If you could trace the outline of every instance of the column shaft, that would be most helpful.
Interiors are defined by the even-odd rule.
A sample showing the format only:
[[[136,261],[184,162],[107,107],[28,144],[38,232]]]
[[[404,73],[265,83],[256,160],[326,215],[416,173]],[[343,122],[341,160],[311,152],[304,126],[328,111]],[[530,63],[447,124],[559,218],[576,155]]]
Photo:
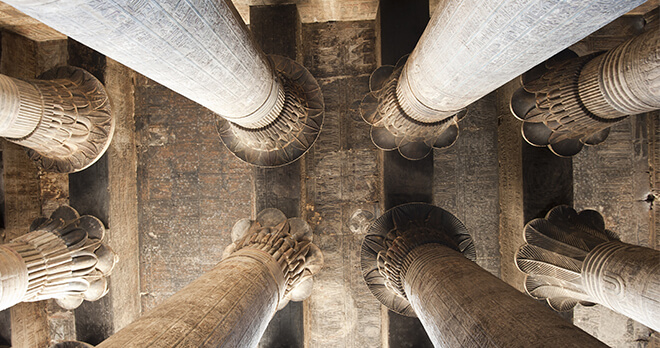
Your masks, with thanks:
[[[441,1],[423,35],[404,67],[397,88],[397,95],[402,107],[410,117],[423,122],[439,121],[453,114],[512,79],[642,3],[644,0],[626,1],[614,0],[562,1],[558,0],[536,1],[503,0],[493,1],[464,0]]]
[[[567,206],[558,206],[549,211],[545,219],[535,219],[525,226],[524,233],[526,244],[522,246],[516,254],[516,262],[519,269],[526,274],[525,287],[527,293],[537,299],[546,299],[551,308],[561,311],[569,310],[578,304],[591,305],[598,303],[633,319],[655,330],[660,329],[660,290],[660,251],[620,242],[614,233],[606,229],[604,219],[596,210],[584,210],[579,213]]]
[[[250,128],[257,128],[267,125],[278,115],[283,101],[283,91],[266,57],[253,42],[241,18],[229,0],[173,1],[146,0],[142,1],[90,0],[74,1],[65,0],[29,1],[9,0],[9,4],[63,33],[206,107],[231,121]]]
[[[586,293],[599,303],[656,330],[660,328],[660,251],[615,241],[601,244],[589,252],[582,266],[582,276]]]
[[[589,112],[599,117],[607,119],[614,119],[630,115],[652,111],[660,108],[660,28],[650,28],[644,33],[589,61],[581,71],[578,86],[580,99]]]
[[[256,250],[248,251],[240,251],[219,263],[216,267],[181,290],[150,312],[98,345],[98,347],[172,347],[176,346],[197,347],[256,347],[270,320],[275,313],[279,302],[279,293],[284,285],[279,267],[270,255]],[[277,272],[281,275],[276,279]]]
[[[516,117],[523,121],[522,132],[525,139],[531,144],[537,146],[547,146],[556,154],[562,156],[571,156],[577,154],[584,145],[596,145],[605,140],[609,133],[609,128],[629,115],[652,111],[660,108],[660,30],[650,24],[645,33],[623,43],[606,53],[577,57],[566,50],[522,75],[521,80],[524,85],[511,96],[511,110]]]
[[[605,345],[495,277],[456,251],[438,244],[428,244],[416,248],[406,257],[410,263],[404,276],[404,288],[408,299],[431,339],[437,347],[526,347],[532,345],[536,347],[605,347]]]

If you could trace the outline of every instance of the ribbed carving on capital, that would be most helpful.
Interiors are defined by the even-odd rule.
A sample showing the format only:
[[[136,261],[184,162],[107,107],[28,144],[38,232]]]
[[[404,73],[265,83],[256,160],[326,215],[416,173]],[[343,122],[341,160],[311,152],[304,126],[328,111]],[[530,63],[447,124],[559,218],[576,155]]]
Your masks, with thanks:
[[[511,112],[523,122],[522,133],[527,142],[535,146],[546,146],[559,156],[571,156],[576,154],[586,145],[595,145],[604,141],[608,136],[610,127],[628,116],[660,109],[660,29],[649,27],[645,33],[624,43],[605,53],[578,57],[570,51],[565,51],[525,73],[521,78],[523,87],[515,92],[511,99]]]
[[[258,128],[247,128],[220,117],[217,118],[217,128],[223,143],[240,159],[248,163],[262,167],[276,167],[288,164],[298,159],[306,153],[319,136],[324,121],[324,102],[321,90],[315,78],[303,66],[288,58],[274,55],[269,56],[275,72],[275,79],[282,88],[273,107],[276,113],[272,121]]]
[[[114,130],[114,120],[111,114],[108,97],[102,84],[94,76],[82,69],[67,66],[53,69],[40,76],[38,80],[20,80],[0,75],[0,99],[2,111],[0,122],[0,135],[15,143],[27,147],[29,156],[44,170],[65,173],[77,172],[88,167],[104,154],[110,143]]]
[[[94,346],[84,342],[76,341],[62,341],[64,342],[59,342],[49,347],[52,348],[93,348]]]
[[[391,310],[403,315],[414,317],[416,315],[406,296],[403,283],[403,278],[409,265],[415,257],[415,249],[423,245],[432,244],[440,244],[457,250],[470,260],[476,260],[476,255],[474,245],[471,237],[462,222],[450,213],[438,207],[423,203],[411,203],[398,206],[386,212],[372,223],[362,244],[361,257],[361,265],[363,276],[370,290],[377,299]]]
[[[233,243],[224,250],[223,259],[238,256],[250,256],[252,252],[268,254],[277,265],[277,271],[282,272],[275,275],[280,279],[279,299],[278,310],[283,308],[291,301],[302,301],[310,295],[313,287],[313,276],[319,272],[323,265],[323,255],[321,251],[312,241],[313,233],[311,227],[303,220],[299,218],[288,218],[278,209],[270,208],[262,211],[258,214],[256,220],[244,219],[237,222],[232,229],[231,235]]]
[[[600,304],[632,318],[654,329],[660,328],[660,321],[657,314],[660,310],[660,293],[657,289],[660,285],[660,251],[620,242],[615,234],[605,228],[604,220],[598,212],[591,210],[585,210],[579,213],[567,206],[559,206],[552,209],[544,219],[535,219],[526,225],[524,235],[526,243],[516,254],[517,267],[526,274],[525,287],[527,293],[537,299],[545,299],[552,308],[559,311],[569,310],[579,303],[583,305]]]
[[[412,160],[418,160],[427,156],[433,148],[448,148],[456,141],[459,132],[458,123],[466,114],[467,108],[457,112],[431,112],[433,117],[420,118],[410,114],[416,109],[409,105],[406,100],[402,99],[397,91],[401,85],[400,78],[406,58],[402,58],[395,66],[382,66],[372,73],[370,79],[370,92],[363,99],[360,106],[360,112],[364,121],[371,125],[371,140],[379,148],[386,151],[396,150],[405,158]],[[428,122],[423,120],[433,118],[440,121]],[[423,109],[423,113],[429,113],[429,109]]]
[[[29,233],[0,246],[0,311],[21,302],[31,302],[49,299],[55,299],[60,306],[66,309],[75,309],[85,300],[94,302],[104,296],[108,290],[107,280],[118,260],[116,255],[104,242],[105,228],[100,220],[90,215],[80,216],[76,210],[68,206],[61,206],[48,218],[40,218],[33,221]]]

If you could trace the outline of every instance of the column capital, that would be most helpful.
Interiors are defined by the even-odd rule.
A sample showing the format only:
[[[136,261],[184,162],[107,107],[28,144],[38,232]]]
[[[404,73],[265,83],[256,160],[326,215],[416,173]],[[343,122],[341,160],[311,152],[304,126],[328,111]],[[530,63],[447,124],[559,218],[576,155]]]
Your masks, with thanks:
[[[438,207],[423,203],[411,203],[398,206],[386,212],[372,223],[362,244],[361,257],[361,265],[364,278],[371,292],[388,308],[400,314],[410,316],[416,316],[405,294],[403,281],[407,268],[416,254],[415,250],[429,244],[440,244],[461,252],[464,256],[473,261],[476,259],[475,248],[471,237],[462,222],[450,213]]]
[[[90,166],[103,155],[108,148],[114,132],[115,122],[110,109],[110,103],[104,87],[99,80],[83,69],[66,66],[52,69],[43,74],[36,80],[20,80],[5,76],[0,76],[0,91],[3,109],[3,118],[0,122],[0,135],[17,144],[26,147],[29,155],[43,170],[65,173],[77,172]]]
[[[654,329],[660,328],[656,313],[660,308],[660,297],[655,289],[660,283],[660,251],[620,242],[615,234],[605,228],[604,220],[598,211],[584,210],[579,213],[569,206],[559,206],[552,209],[545,218],[533,220],[525,226],[524,233],[525,243],[516,254],[516,264],[525,275],[525,290],[533,298],[547,301],[550,307],[558,311],[569,310],[578,304],[589,305],[600,304],[636,320]]]
[[[275,73],[274,79],[282,86],[277,103],[273,109],[277,112],[267,123],[254,128],[247,128],[221,117],[216,117],[217,127],[220,137],[229,150],[241,160],[260,167],[276,167],[288,164],[296,160],[306,153],[319,136],[324,121],[324,102],[321,90],[316,80],[305,67],[288,58],[271,54],[269,58]]]
[[[5,309],[19,302],[31,302],[54,298],[57,304],[66,309],[76,309],[84,300],[95,301],[104,296],[108,290],[107,280],[118,260],[117,256],[104,242],[105,228],[100,220],[90,215],[80,216],[76,210],[68,206],[61,206],[48,218],[36,218],[29,228],[30,232],[9,242],[0,247],[0,256],[4,268],[0,284],[1,295],[0,309]],[[10,260],[13,267],[7,267]]]
[[[238,257],[247,257],[262,262],[270,271],[279,287],[279,299],[278,310],[284,308],[289,301],[302,301],[310,295],[313,285],[313,276],[323,267],[323,256],[321,251],[312,241],[313,234],[310,226],[303,220],[299,218],[288,218],[278,209],[270,208],[262,211],[258,214],[255,220],[245,219],[239,220],[232,228],[231,235],[233,243],[224,250],[223,260]]]
[[[621,44],[608,52],[592,54],[580,57],[567,49],[521,75],[522,87],[513,93],[510,103],[511,110],[514,116],[523,122],[521,131],[526,141],[535,146],[547,146],[551,151],[560,156],[572,156],[580,152],[584,145],[596,145],[606,140],[611,126],[631,115],[652,111],[660,108],[660,37],[659,28],[648,28],[646,32]]]
[[[467,114],[467,108],[455,111],[441,111],[423,107],[415,98],[414,93],[407,87],[407,82],[401,80],[406,60],[404,56],[395,66],[381,66],[372,73],[370,79],[370,92],[363,99],[360,105],[360,112],[364,121],[371,125],[370,135],[373,143],[379,148],[386,151],[397,150],[405,158],[412,160],[418,160],[427,156],[433,148],[445,148],[451,146],[457,140],[459,131],[458,122]]]

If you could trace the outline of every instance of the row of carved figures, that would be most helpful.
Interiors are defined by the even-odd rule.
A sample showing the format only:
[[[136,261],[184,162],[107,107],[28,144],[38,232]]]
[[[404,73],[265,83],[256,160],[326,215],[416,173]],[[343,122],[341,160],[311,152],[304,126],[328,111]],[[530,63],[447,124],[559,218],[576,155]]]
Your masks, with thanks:
[[[525,243],[516,254],[517,267],[526,275],[524,285],[528,297],[478,266],[473,240],[463,224],[452,214],[436,206],[420,203],[410,203],[393,208],[372,222],[362,243],[361,266],[364,280],[375,297],[389,309],[403,315],[419,317],[431,340],[437,347],[522,347],[533,341],[537,347],[606,347],[602,343],[561,318],[533,299],[544,299],[554,310],[565,311],[579,304],[589,306],[599,304],[630,317],[655,330],[660,330],[660,251],[620,242],[615,233],[606,229],[602,216],[592,209],[578,212],[567,206],[554,207],[545,217],[528,222],[524,230]],[[226,248],[220,263],[148,313],[102,342],[98,347],[168,347],[172,346],[256,347],[271,318],[290,301],[302,301],[312,293],[313,278],[323,267],[323,254],[314,243],[312,229],[300,218],[287,218],[280,210],[270,208],[260,212],[254,220],[242,219],[231,230],[232,243]],[[103,243],[104,229],[99,219],[89,216],[79,216],[74,209],[63,205],[49,217],[35,220],[27,234],[0,246],[2,309],[22,301],[35,301],[53,298],[66,309],[76,308],[83,300],[95,301],[107,293],[107,279],[118,257]],[[75,343],[62,342],[54,347],[68,347]]]

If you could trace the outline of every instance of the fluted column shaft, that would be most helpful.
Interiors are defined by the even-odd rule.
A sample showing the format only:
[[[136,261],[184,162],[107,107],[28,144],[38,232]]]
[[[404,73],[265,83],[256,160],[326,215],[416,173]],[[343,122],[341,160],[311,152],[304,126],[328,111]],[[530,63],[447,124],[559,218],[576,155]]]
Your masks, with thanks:
[[[150,312],[106,340],[96,347],[172,347],[176,346],[197,347],[256,347],[270,320],[276,311],[280,297],[280,293],[285,285],[279,266],[269,254],[258,250],[251,249],[239,251],[221,262],[214,268],[181,290]]]
[[[174,1],[163,1],[85,0],[81,1],[59,0],[8,0],[9,4],[59,31],[108,56],[219,114],[233,122],[249,128],[259,128],[273,121],[280,111],[284,93],[266,57],[253,42],[241,18],[228,0]]]
[[[643,0],[628,1],[612,0],[566,1],[555,0],[537,1],[504,0],[492,1],[468,0],[447,0],[440,2],[427,28],[403,69],[397,87],[397,96],[402,107],[410,117],[423,122],[435,122],[448,117],[512,79],[642,3]]]
[[[600,244],[589,253],[582,264],[582,276],[585,292],[597,302],[654,329],[660,329],[660,251],[616,241]]]
[[[415,248],[407,257],[408,267],[403,277],[406,296],[429,336],[436,347],[526,347],[533,343],[534,347],[607,347],[600,342],[487,272],[455,250],[438,244],[428,244]]]

